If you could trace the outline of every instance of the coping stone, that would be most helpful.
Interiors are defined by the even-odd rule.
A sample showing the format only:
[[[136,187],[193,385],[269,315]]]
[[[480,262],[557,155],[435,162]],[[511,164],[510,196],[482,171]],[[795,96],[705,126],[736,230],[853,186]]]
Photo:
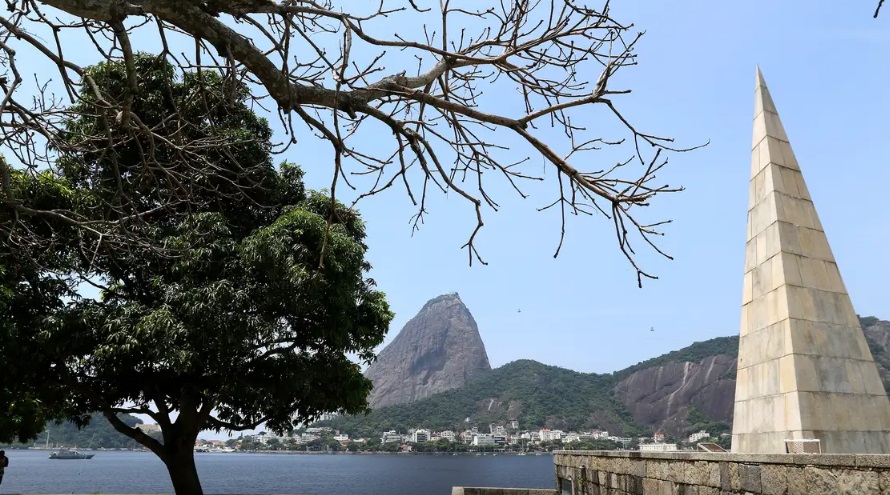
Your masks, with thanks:
[[[779,464],[795,466],[834,466],[855,468],[860,467],[890,467],[890,454],[751,454],[699,452],[695,451],[683,452],[651,452],[629,451],[561,451],[554,458],[555,465],[588,465],[595,459],[599,460],[610,459],[641,459],[659,461],[688,461],[729,462],[747,464]]]

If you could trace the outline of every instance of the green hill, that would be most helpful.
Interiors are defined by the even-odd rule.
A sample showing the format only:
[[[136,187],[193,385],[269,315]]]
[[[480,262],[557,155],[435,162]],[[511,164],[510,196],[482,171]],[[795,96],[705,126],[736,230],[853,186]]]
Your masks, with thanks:
[[[134,441],[118,432],[110,424],[101,414],[94,414],[87,426],[79,430],[75,424],[68,422],[58,424],[51,422],[47,424],[48,434],[46,429],[29,445],[35,445],[44,446],[48,442],[50,446],[61,447],[102,448],[132,448],[137,446]],[[144,422],[140,418],[125,414],[118,414],[123,422],[131,427]]]
[[[461,388],[437,394],[429,398],[411,404],[392,406],[373,411],[367,415],[340,417],[331,422],[322,423],[357,436],[376,436],[380,432],[394,429],[401,431],[422,426],[427,428],[461,430],[474,426],[487,431],[488,423],[500,423],[519,418],[521,428],[546,427],[566,429],[599,428],[631,435],[640,432],[622,405],[611,398],[610,391],[616,380],[610,375],[585,374],[529,360],[519,360],[507,364],[490,372]]]

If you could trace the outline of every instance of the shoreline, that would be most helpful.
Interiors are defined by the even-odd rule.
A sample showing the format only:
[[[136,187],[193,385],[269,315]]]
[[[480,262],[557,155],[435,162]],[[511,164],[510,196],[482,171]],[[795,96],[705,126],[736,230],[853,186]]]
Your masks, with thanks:
[[[508,456],[523,456],[522,453],[506,452],[485,453],[477,452],[338,452],[308,451],[256,450],[254,451],[220,452],[195,452],[195,454],[226,454],[235,453],[258,454],[302,455],[384,455],[395,456],[416,455],[439,456],[476,456],[485,457]],[[540,453],[525,453],[525,456],[552,456],[554,452],[542,452]]]

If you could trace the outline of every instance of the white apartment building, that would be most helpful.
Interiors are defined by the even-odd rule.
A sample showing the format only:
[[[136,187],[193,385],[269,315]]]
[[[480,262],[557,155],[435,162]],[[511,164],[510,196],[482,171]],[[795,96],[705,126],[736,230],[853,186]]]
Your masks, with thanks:
[[[453,431],[447,430],[439,433],[439,437],[450,442],[454,442],[455,440],[455,434]]]
[[[430,439],[430,434],[429,430],[419,429],[414,431],[411,437],[411,441],[415,443],[427,443]]]
[[[701,431],[694,433],[689,436],[688,441],[691,443],[698,442],[698,441],[706,438],[710,438],[710,434],[706,431],[705,430],[701,430]]]
[[[495,439],[493,435],[487,434],[478,434],[473,436],[472,441],[472,445],[476,446],[480,446],[495,445]]]
[[[538,432],[541,441],[550,441],[561,440],[564,432],[560,430],[555,430],[543,429]]]
[[[563,442],[565,443],[569,443],[573,442],[580,441],[581,437],[579,434],[575,433],[567,433],[563,438]]]
[[[396,431],[393,430],[386,432],[382,435],[381,440],[382,443],[398,442],[402,442],[403,439],[401,434],[398,434]]]
[[[333,437],[336,441],[343,443],[347,443],[349,442],[349,438],[348,434],[340,434]]]

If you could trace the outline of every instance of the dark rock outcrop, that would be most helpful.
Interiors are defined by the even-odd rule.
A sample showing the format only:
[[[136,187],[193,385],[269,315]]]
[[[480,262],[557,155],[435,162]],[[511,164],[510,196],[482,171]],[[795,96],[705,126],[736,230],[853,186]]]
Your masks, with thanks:
[[[376,361],[370,365],[365,374],[375,385],[368,399],[371,408],[414,402],[436,393],[461,387],[469,380],[491,369],[485,348],[472,315],[455,292],[437,297],[427,302],[417,315],[407,322],[396,338],[380,352]]]
[[[694,407],[712,420],[731,425],[733,417],[738,338],[732,337],[732,353],[723,346],[723,352],[699,359],[662,359],[674,353],[655,359],[666,361],[647,366],[643,363],[632,368],[633,372],[621,380],[614,388],[615,396],[633,416],[634,421],[641,426],[670,434],[681,435],[688,426],[687,417],[690,407]],[[880,375],[886,387],[890,392],[890,322],[871,317],[861,318],[862,327]],[[706,347],[712,340],[686,348]],[[704,353],[699,350],[690,354],[700,356]]]
[[[715,421],[731,422],[734,404],[736,356],[720,354],[705,358],[698,362],[671,362],[636,371],[615,386],[615,395],[633,416],[634,422],[651,430],[678,434],[684,427],[689,407],[693,406]]]

